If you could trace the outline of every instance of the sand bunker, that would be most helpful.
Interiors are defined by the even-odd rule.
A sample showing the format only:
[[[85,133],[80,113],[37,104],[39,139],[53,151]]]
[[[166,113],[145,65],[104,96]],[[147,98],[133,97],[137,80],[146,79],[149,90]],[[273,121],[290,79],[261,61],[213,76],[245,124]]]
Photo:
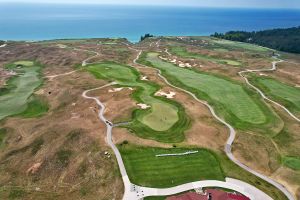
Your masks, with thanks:
[[[151,107],[150,105],[140,103],[136,105],[140,107],[140,108],[144,110],[145,109],[147,109]]]
[[[125,88],[121,87],[122,88],[117,88],[109,89],[108,92],[111,93],[119,92],[123,90],[124,89],[128,89],[132,91],[134,89],[130,87]]]
[[[157,96],[164,96],[169,99],[175,98],[173,97],[177,94],[174,92],[172,92],[166,93],[162,91],[159,91],[154,94]]]
[[[148,77],[146,76],[142,76],[141,80],[145,80],[144,81],[148,80]]]
[[[266,74],[261,73],[258,75],[263,76],[269,76]]]
[[[62,44],[58,44],[56,45],[60,48],[67,48],[67,46]]]

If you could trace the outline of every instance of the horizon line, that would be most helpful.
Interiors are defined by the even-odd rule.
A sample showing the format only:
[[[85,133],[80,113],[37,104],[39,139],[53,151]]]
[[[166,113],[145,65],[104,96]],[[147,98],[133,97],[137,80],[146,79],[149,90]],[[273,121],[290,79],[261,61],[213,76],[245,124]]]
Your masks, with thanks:
[[[283,9],[300,10],[300,7],[268,7],[242,6],[211,6],[191,5],[174,5],[146,4],[126,4],[120,3],[122,4],[112,3],[106,3],[86,2],[38,2],[29,2],[11,1],[7,2],[9,1],[1,2],[0,0],[0,4],[24,4],[22,5],[30,4],[45,5],[49,4],[54,5],[94,5],[113,6],[137,6],[144,7],[142,6],[161,7],[176,7],[195,8],[211,8],[230,9],[268,9],[272,10],[277,9]]]

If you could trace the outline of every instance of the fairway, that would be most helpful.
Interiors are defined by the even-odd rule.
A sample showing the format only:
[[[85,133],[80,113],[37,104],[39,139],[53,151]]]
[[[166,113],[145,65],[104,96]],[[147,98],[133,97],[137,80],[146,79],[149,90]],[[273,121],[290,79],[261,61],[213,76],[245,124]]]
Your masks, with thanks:
[[[297,88],[286,84],[271,78],[254,77],[250,79],[250,80],[254,82],[266,95],[281,103],[292,111],[298,114],[300,113],[300,88]]]
[[[19,61],[21,62],[16,62],[8,66],[10,69],[14,69],[19,74],[9,79],[7,83],[7,90],[0,97],[0,120],[8,116],[18,114],[25,111],[28,105],[29,98],[37,87],[41,85],[42,81],[39,77],[40,66],[36,65],[30,61]],[[18,66],[16,69],[17,65],[23,65],[23,67]]]
[[[283,164],[288,167],[294,170],[300,170],[300,158],[298,157],[284,157],[283,160]]]
[[[266,115],[261,108],[264,106],[261,102],[255,101],[245,90],[242,86],[229,80],[221,78],[208,74],[200,73],[192,70],[180,68],[170,63],[165,62],[159,59],[157,53],[148,53],[146,59],[155,67],[161,69],[166,76],[175,84],[186,88],[193,91],[200,99],[204,99],[209,101],[209,103],[215,106],[218,112],[222,113],[227,118],[231,121],[236,124],[240,122],[242,123],[245,122],[249,124],[262,124],[266,123],[267,119]]]
[[[171,149],[139,147],[130,145],[120,145],[119,149],[123,158],[127,172],[131,181],[136,184],[144,186],[161,188],[174,186],[194,181],[207,180],[224,180],[224,175],[217,159],[212,153],[207,150],[203,149],[175,148]],[[177,156],[157,157],[158,154],[169,154],[180,153],[190,151],[194,151],[198,151],[198,153],[182,156]]]
[[[183,133],[189,124],[181,105],[165,98],[152,96],[154,93],[159,90],[159,86],[148,81],[140,81],[140,74],[133,68],[120,64],[109,62],[105,63],[102,63],[89,65],[87,69],[98,78],[105,79],[116,82],[120,85],[128,87],[133,87],[137,89],[133,94],[133,98],[139,103],[143,103],[151,106],[150,108],[143,110],[139,109],[134,111],[134,123],[130,124],[129,128],[133,129],[136,134],[142,137],[153,139],[163,142],[181,142],[184,138]]]
[[[206,60],[214,62],[221,64],[225,64],[235,66],[239,66],[242,64],[239,62],[234,60],[222,59],[217,58],[206,55],[204,55],[197,53],[188,52],[185,48],[177,46],[178,47],[172,47],[170,50],[170,52],[176,55],[186,58],[190,58]]]

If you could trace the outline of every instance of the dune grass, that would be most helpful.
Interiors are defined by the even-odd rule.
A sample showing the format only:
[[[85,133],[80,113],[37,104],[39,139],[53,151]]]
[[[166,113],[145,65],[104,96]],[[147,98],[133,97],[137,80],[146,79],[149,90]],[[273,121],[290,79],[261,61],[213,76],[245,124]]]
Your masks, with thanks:
[[[144,186],[161,188],[174,186],[194,181],[205,180],[224,180],[224,175],[214,154],[205,149],[171,148],[173,149],[154,148],[140,147],[129,145],[120,145],[119,148],[131,181],[136,184]],[[191,150],[198,150],[198,153],[182,156],[155,157],[159,154],[181,153]]]
[[[36,88],[42,84],[42,80],[40,79],[39,74],[41,66],[31,61],[20,61],[8,65],[7,67],[16,71],[19,75],[14,76],[8,80],[6,88],[2,89],[0,95],[0,120],[4,119],[5,117],[15,115],[24,112],[28,107],[28,103],[30,103],[30,98]],[[31,103],[31,110],[33,110],[33,106]],[[19,66],[22,65],[22,67]]]
[[[183,47],[177,46],[175,47],[170,48],[170,52],[181,57],[188,58],[192,58],[197,59],[206,60],[214,62],[221,64],[225,64],[235,66],[240,66],[241,64],[240,62],[235,60],[223,59],[210,56],[197,53],[189,52]]]
[[[116,81],[120,86],[137,88],[136,89],[132,96],[137,102],[146,104],[151,106],[151,108],[145,110],[137,109],[133,112],[133,123],[127,126],[134,131],[134,133],[141,137],[156,140],[162,142],[168,142],[170,143],[183,141],[184,137],[183,131],[189,127],[189,120],[185,114],[184,109],[182,106],[174,101],[161,97],[154,96],[154,93],[159,90],[159,86],[149,81],[140,81],[140,74],[133,68],[123,65],[111,62],[105,62],[103,63],[88,65],[87,70],[93,74],[96,78],[105,79],[112,81]]]
[[[143,55],[142,54],[140,61],[147,65],[160,69],[165,76],[175,85],[193,92],[201,99],[208,101],[212,105],[213,105],[218,113],[224,116],[226,120],[238,128],[244,129],[248,129],[252,127],[257,127],[259,125],[275,123],[276,119],[272,111],[262,102],[250,91],[246,89],[241,85],[235,82],[222,77],[219,77],[211,74],[199,72],[191,69],[186,69],[178,67],[172,64],[159,59],[157,53],[148,53]]]
[[[7,134],[7,130],[4,128],[0,128],[0,149],[4,147],[5,143],[5,138]]]
[[[266,77],[261,77],[253,75],[252,75],[250,79],[251,83],[252,82],[260,88],[267,96],[276,101],[277,101],[282,104],[290,110],[299,115],[300,113],[300,88],[297,88],[279,81],[272,78]]]

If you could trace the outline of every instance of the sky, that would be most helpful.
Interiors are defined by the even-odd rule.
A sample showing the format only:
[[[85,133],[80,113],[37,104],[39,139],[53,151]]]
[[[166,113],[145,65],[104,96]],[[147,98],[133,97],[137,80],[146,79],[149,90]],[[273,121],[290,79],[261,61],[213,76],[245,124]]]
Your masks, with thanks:
[[[0,0],[0,3],[9,3],[13,2],[28,3],[66,3],[75,4],[73,3],[80,4],[106,4],[127,5],[155,5],[178,6],[186,6],[209,7],[233,7],[256,8],[300,8],[300,0]]]

